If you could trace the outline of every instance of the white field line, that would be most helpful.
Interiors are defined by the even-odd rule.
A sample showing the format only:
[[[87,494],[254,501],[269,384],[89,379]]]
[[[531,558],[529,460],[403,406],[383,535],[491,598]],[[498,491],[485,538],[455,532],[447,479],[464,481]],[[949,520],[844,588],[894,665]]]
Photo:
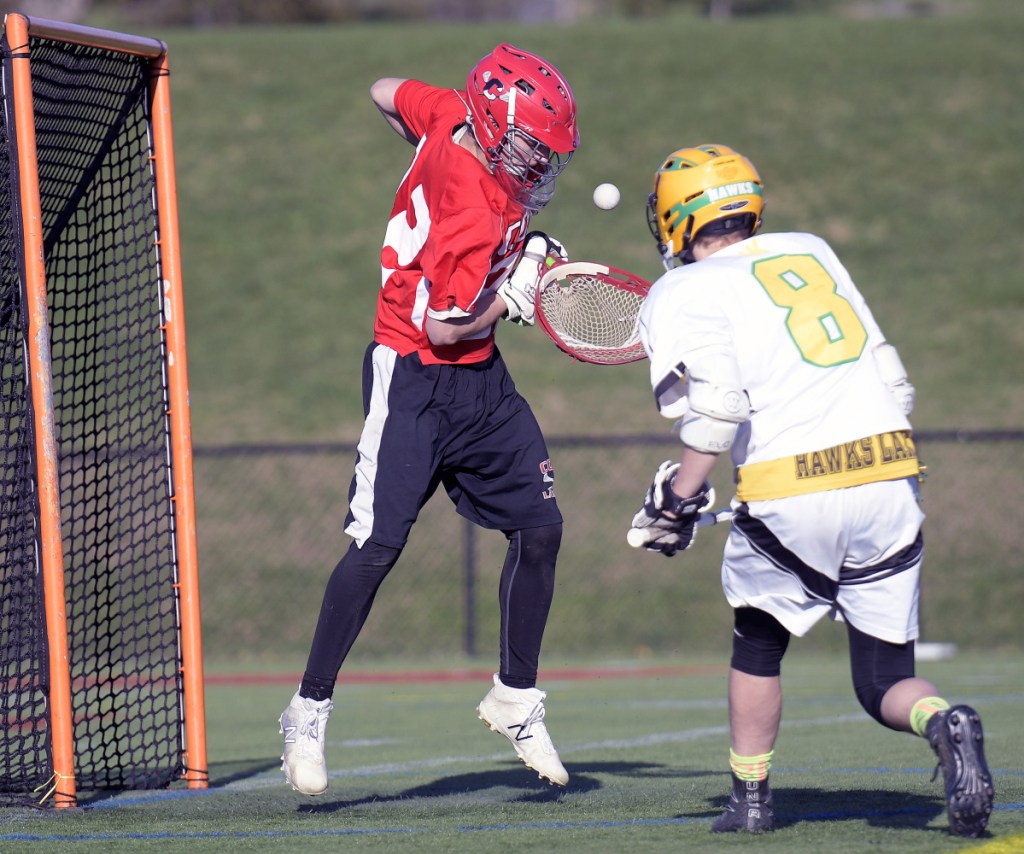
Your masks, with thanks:
[[[331,771],[328,778],[337,779],[405,774],[451,766],[482,764],[514,759],[514,753],[503,751],[485,755],[448,756],[403,762],[385,763]],[[728,726],[717,726],[693,728],[679,731],[650,734],[627,739],[610,739],[566,745],[559,743],[559,754],[564,757],[583,752],[628,749],[663,744],[691,742],[707,738],[728,736]],[[244,780],[236,781],[216,789],[225,793],[285,785],[279,771],[274,771]],[[810,726],[831,725],[841,722],[871,721],[865,713],[842,716],[831,716],[801,720],[783,721],[782,726],[787,729]]]
[[[383,763],[329,772],[329,778],[337,779],[405,774],[452,766],[462,766],[498,762],[512,759],[514,755],[508,749],[486,755],[448,756],[394,763]],[[587,751],[618,750],[661,744],[689,742],[712,737],[719,738],[728,735],[728,727],[724,725],[650,734],[629,739],[609,739],[575,744],[559,742],[559,751],[564,757]],[[278,769],[204,790],[197,790],[143,793],[137,792],[124,792],[94,804],[92,808],[115,807],[126,801],[149,802],[165,798],[225,794],[288,786]],[[866,713],[860,712],[839,716],[830,716],[782,721],[782,726],[786,730],[848,722],[876,725]],[[979,696],[974,701],[981,705],[1024,702],[1024,694]],[[347,742],[339,740],[333,744],[342,745]]]

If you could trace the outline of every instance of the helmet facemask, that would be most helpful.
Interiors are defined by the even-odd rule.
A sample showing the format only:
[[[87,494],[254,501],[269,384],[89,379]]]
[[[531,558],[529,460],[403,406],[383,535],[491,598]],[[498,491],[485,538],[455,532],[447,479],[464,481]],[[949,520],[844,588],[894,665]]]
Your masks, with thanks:
[[[657,190],[648,195],[647,206],[647,224],[652,235],[655,240],[665,269],[670,270],[696,261],[692,253],[692,240],[689,232],[692,227],[692,217],[688,217],[679,241],[681,248],[678,253],[673,251],[672,244],[674,230],[667,221],[663,228],[658,216],[657,203]],[[671,236],[668,243],[663,237],[663,233]]]
[[[572,152],[564,153],[552,152],[550,148],[522,129],[512,126],[505,133],[494,148],[487,151],[488,157],[501,173],[498,177],[511,197],[529,211],[536,212],[543,208],[554,195],[556,177],[564,170],[572,156]]]
[[[550,147],[522,128],[515,125],[515,105],[517,88],[511,87],[509,94],[507,127],[502,136],[497,138],[494,145],[487,145],[477,132],[472,115],[468,117],[478,143],[484,151],[494,170],[495,175],[508,195],[530,212],[535,213],[542,209],[553,197],[556,179],[568,164],[573,152],[560,153],[552,151]]]

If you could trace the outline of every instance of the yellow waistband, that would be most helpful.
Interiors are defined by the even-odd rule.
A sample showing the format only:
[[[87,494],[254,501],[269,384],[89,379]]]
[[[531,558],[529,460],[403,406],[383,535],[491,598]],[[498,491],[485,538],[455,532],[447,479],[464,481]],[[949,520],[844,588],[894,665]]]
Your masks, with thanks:
[[[909,431],[897,431],[863,438],[817,451],[741,466],[738,470],[737,498],[741,501],[766,500],[854,486],[880,481],[900,479],[917,475],[920,467],[912,437]]]

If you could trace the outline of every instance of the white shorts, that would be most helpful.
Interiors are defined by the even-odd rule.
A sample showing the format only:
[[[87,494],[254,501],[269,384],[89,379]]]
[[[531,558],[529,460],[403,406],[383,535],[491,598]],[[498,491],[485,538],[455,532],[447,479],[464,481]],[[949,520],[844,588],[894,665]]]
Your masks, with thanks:
[[[866,634],[893,643],[905,643],[918,637],[919,580],[923,548],[919,535],[924,517],[917,500],[916,478],[909,478],[748,504],[744,514],[743,505],[733,502],[737,514],[725,548],[722,571],[722,588],[731,607],[752,606],[770,613],[794,635],[804,636],[822,616],[847,622]]]

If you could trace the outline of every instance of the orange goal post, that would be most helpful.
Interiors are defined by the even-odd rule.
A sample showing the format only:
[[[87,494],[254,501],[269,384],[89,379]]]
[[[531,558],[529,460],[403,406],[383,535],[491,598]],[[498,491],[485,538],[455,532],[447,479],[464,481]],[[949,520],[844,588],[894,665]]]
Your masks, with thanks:
[[[183,779],[192,789],[208,786],[197,548],[187,367],[167,49],[161,41],[8,13],[0,45],[3,107],[0,123],[0,674],[0,802],[75,806],[79,790],[158,788]]]

